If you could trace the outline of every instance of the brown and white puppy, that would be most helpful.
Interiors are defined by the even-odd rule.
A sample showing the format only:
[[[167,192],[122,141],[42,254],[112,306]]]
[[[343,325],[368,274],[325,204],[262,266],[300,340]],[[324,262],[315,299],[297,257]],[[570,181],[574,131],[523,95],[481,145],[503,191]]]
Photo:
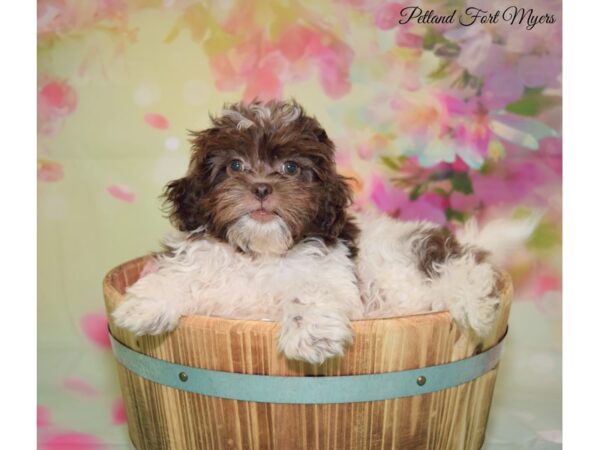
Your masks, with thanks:
[[[344,178],[336,173],[333,144],[315,119],[304,114],[301,107],[295,103],[271,103],[264,105],[259,103],[232,105],[224,111],[221,117],[212,119],[213,127],[194,134],[193,153],[187,176],[167,184],[167,197],[173,206],[171,217],[180,230],[190,232],[200,228],[213,237],[232,244],[245,252],[280,254],[304,239],[314,237],[329,245],[340,239],[353,240],[357,233],[356,227],[348,218],[346,209],[351,202],[351,192]],[[260,239],[261,229],[276,228],[275,224],[279,225],[279,232],[265,241]],[[254,223],[268,225],[253,227]]]
[[[157,270],[145,276],[128,289],[126,299],[113,314],[117,324],[139,334],[158,334],[174,330],[181,316],[194,314],[281,321],[279,348],[287,357],[315,363],[343,354],[344,346],[352,340],[350,320],[448,309],[460,324],[483,336],[490,331],[497,314],[496,272],[481,247],[494,247],[495,231],[481,232],[468,228],[458,240],[444,234],[436,225],[420,222],[400,222],[384,216],[349,217],[347,210],[352,198],[346,179],[335,172],[334,145],[316,119],[308,116],[297,102],[272,101],[255,103],[227,105],[221,116],[212,119],[212,128],[193,134],[192,156],[187,175],[166,185],[166,196],[172,221],[179,231],[164,242],[169,252],[156,257]],[[522,225],[521,236],[530,232],[529,225]]]

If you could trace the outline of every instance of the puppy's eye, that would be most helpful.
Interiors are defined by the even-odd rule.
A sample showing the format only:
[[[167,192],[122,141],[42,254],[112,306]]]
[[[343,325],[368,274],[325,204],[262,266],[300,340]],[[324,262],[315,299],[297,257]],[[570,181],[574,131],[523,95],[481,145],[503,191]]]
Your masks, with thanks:
[[[288,175],[294,175],[298,173],[299,168],[297,164],[298,163],[296,163],[292,161],[288,161],[283,164],[283,172]]]
[[[243,162],[242,161],[238,159],[235,159],[230,162],[229,167],[233,172],[239,172],[243,170],[244,168]]]

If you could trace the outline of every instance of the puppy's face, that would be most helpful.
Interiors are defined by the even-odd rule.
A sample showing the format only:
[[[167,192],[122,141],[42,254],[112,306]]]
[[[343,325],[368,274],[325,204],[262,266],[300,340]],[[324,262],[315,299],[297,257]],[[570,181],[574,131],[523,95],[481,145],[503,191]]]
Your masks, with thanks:
[[[166,195],[172,206],[171,219],[183,231],[202,229],[213,236],[230,243],[242,251],[260,254],[282,254],[299,241],[308,237],[322,238],[326,243],[334,242],[347,224],[346,208],[350,202],[350,191],[344,179],[335,172],[334,146],[316,120],[305,115],[301,107],[294,102],[275,101],[267,103],[234,104],[225,109],[221,117],[211,119],[214,127],[194,134],[192,159],[186,177],[167,184]]]

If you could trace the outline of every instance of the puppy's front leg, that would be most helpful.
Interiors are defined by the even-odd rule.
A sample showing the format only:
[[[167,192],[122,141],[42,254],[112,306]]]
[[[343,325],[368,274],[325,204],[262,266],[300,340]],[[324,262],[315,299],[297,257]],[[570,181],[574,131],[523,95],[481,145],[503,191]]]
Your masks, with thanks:
[[[163,267],[154,272],[147,274],[128,289],[123,302],[113,311],[112,316],[117,326],[125,328],[138,335],[156,335],[171,331],[177,326],[179,318],[183,315],[189,314],[193,308],[193,299],[191,294],[193,279],[192,273]]]
[[[498,317],[500,302],[498,285],[500,272],[488,261],[488,252],[473,246],[462,245],[451,235],[446,235],[438,228],[429,228],[413,240],[413,244],[419,268],[429,278],[426,288],[431,301],[433,311],[448,310],[457,323],[464,328],[473,330],[479,337],[485,337],[490,333]]]
[[[315,293],[315,296],[304,296],[294,298],[285,302],[283,306],[283,316],[281,324],[281,332],[279,338],[279,348],[288,358],[306,361],[315,364],[320,364],[330,357],[340,356],[343,354],[345,345],[352,342],[352,332],[348,315],[339,304],[334,297],[325,293]]]
[[[329,358],[343,355],[344,347],[352,341],[351,319],[360,319],[364,313],[359,291],[353,262],[345,245],[340,244],[324,253],[321,247],[317,247],[315,255],[308,260],[304,257],[299,258],[301,270],[293,270],[289,279],[285,279],[285,285],[293,288],[293,295],[285,296],[282,305],[281,332],[279,338],[279,349],[287,358],[307,361],[314,364],[320,364]]]

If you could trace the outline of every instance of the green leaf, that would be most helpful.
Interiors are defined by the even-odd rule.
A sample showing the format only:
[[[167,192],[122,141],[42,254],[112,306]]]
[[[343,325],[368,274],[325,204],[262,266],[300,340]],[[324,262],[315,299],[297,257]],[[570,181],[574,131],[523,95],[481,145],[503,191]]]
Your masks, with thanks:
[[[409,200],[413,201],[417,200],[425,191],[426,185],[424,184],[417,184],[411,191],[409,195]]]
[[[449,73],[447,69],[449,68],[451,63],[449,60],[443,60],[445,59],[441,60],[437,68],[427,76],[433,80],[445,78]]]
[[[444,43],[435,47],[434,53],[435,55],[443,58],[452,59],[457,57],[460,53],[460,46],[452,42],[447,42],[449,43]]]
[[[453,177],[455,172],[450,169],[442,169],[444,170],[440,170],[433,172],[426,178],[430,181],[440,181],[449,179]]]
[[[540,223],[529,239],[527,245],[529,248],[542,250],[556,246],[561,244],[562,238],[560,229],[554,224],[542,222],[544,223]]]
[[[399,171],[401,168],[401,166],[398,161],[386,156],[381,156],[381,160],[385,166],[395,171]]]
[[[457,191],[468,195],[473,193],[472,183],[469,176],[468,172],[456,172],[451,179],[451,184],[454,191]]]
[[[449,208],[448,207],[445,211],[445,216],[448,221],[452,220],[456,220],[460,222],[465,222],[467,218],[467,215],[463,212]]]
[[[439,33],[435,30],[433,28],[429,27],[426,32],[425,36],[423,38],[423,48],[426,50],[432,50],[436,44],[437,43],[439,42],[441,37],[443,38],[440,33]]]
[[[558,96],[546,96],[542,94],[543,89],[527,89],[520,99],[507,105],[505,109],[510,112],[524,116],[535,116],[544,110],[561,104],[561,98]]]
[[[495,162],[488,159],[486,159],[483,164],[479,169],[479,172],[484,175],[488,175],[492,173],[496,167],[497,165]]]
[[[442,197],[446,197],[450,195],[450,193],[443,189],[439,187],[434,187],[432,190],[434,193]]]

